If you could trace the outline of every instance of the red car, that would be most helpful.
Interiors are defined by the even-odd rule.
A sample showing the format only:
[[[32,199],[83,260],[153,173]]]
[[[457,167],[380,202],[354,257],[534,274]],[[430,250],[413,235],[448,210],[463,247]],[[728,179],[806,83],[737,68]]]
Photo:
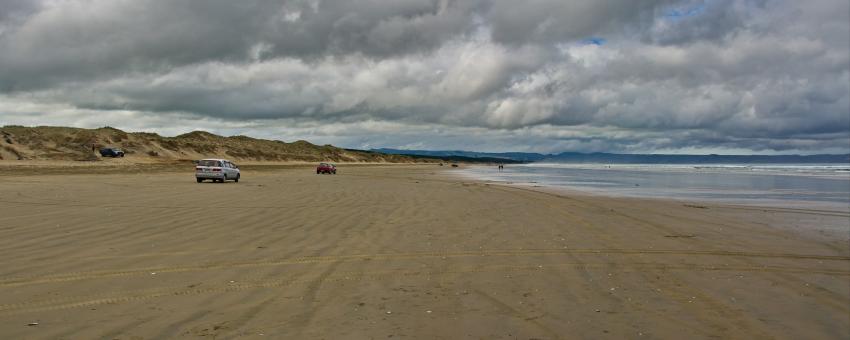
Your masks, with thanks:
[[[335,165],[327,163],[320,163],[318,167],[316,169],[316,173],[319,174],[336,174],[336,169]]]

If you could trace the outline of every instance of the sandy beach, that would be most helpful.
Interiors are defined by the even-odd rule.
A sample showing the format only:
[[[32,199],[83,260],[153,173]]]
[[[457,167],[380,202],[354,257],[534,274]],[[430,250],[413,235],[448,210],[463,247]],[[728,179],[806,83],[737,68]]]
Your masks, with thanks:
[[[135,169],[127,167],[87,174],[86,167],[40,172],[39,167],[3,168],[0,177],[0,339],[164,339],[168,338],[265,339],[499,339],[640,338],[691,339],[725,338],[850,339],[850,248],[848,244],[850,216],[845,212],[703,204],[548,193],[456,178],[450,168],[433,165],[403,166],[339,166],[339,175],[316,175],[312,168],[301,166],[245,166],[240,183],[195,183],[191,165]]]

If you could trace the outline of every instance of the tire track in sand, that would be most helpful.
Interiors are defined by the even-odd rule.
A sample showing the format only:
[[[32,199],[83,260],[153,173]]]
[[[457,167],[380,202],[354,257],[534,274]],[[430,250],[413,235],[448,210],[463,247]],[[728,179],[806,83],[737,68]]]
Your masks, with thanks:
[[[403,278],[438,277],[479,273],[504,273],[589,270],[601,270],[610,271],[614,269],[624,273],[643,272],[648,270],[669,271],[758,271],[811,272],[806,268],[720,266],[689,264],[623,263],[559,263],[543,265],[485,265],[464,267],[446,270],[394,270],[337,272],[332,275],[333,269],[316,278],[298,278],[297,274],[291,277],[216,284],[163,287],[131,291],[121,291],[105,292],[92,295],[72,296],[35,301],[29,301],[0,305],[0,315],[13,315],[25,313],[89,307],[99,305],[129,303],[157,298],[238,292],[253,289],[281,288],[296,285],[305,285],[313,287],[336,282],[393,280]],[[818,274],[833,275],[850,275],[850,272],[834,271],[824,271]]]
[[[545,249],[543,250],[512,250],[446,253],[413,253],[391,254],[322,256],[269,260],[223,263],[211,263],[192,266],[158,267],[149,267],[111,271],[74,272],[52,275],[9,278],[0,279],[0,287],[11,287],[35,284],[67,282],[95,279],[125,277],[148,275],[152,272],[163,273],[179,273],[244,268],[270,267],[303,264],[313,264],[381,260],[385,261],[400,260],[413,260],[427,258],[501,257],[557,256],[571,254],[627,254],[693,256],[726,256],[752,258],[761,257],[806,260],[850,261],[848,257],[838,256],[791,254],[731,252],[715,251],[660,250],[612,249]],[[762,268],[766,271],[788,268],[794,272],[833,275],[850,275],[850,271],[825,269],[751,265],[750,268]]]

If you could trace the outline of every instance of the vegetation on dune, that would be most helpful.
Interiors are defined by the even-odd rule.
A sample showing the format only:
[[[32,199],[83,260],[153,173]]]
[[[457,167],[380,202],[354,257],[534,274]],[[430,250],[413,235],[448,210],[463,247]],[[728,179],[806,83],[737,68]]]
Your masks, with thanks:
[[[195,131],[173,137],[164,137],[154,133],[142,132],[134,132],[130,133],[110,127],[91,129],[41,126],[37,127],[5,126],[0,129],[0,159],[11,160],[63,160],[92,161],[100,159],[97,150],[103,147],[122,148],[128,156],[140,158],[154,158],[160,160],[181,160],[220,157],[240,161],[299,161],[366,162],[428,162],[434,160],[413,158],[406,156],[347,150],[328,145],[320,146],[301,140],[289,143],[280,141],[259,139],[246,136],[225,137],[202,131]]]

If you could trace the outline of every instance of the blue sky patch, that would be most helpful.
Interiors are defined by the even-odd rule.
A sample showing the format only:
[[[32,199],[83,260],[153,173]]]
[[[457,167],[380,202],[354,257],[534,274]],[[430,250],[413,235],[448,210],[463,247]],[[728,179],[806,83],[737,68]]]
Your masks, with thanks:
[[[604,45],[607,41],[606,39],[597,37],[592,37],[586,39],[582,41],[583,44],[590,45],[595,45],[600,46]]]
[[[697,16],[705,11],[706,7],[704,3],[694,7],[688,8],[679,8],[671,9],[665,13],[665,17],[669,19],[674,20]]]

